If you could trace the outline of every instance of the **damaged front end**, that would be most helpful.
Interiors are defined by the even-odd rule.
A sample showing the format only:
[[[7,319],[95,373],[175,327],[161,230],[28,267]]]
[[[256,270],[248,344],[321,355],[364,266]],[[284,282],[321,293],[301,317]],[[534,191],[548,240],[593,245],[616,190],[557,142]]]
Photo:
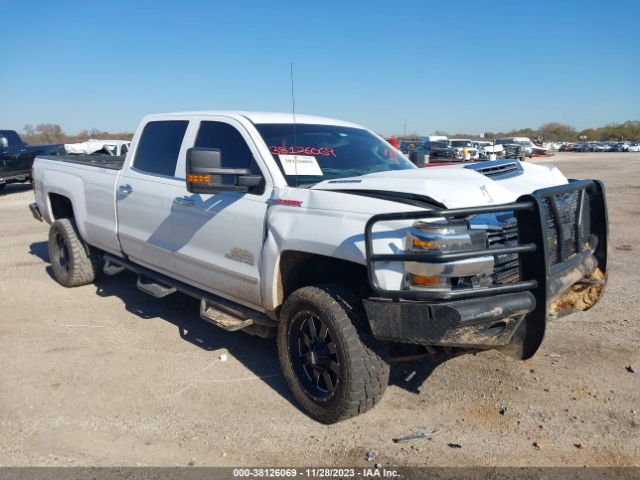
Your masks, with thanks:
[[[364,304],[374,336],[382,340],[401,343],[455,347],[467,349],[499,349],[504,353],[522,359],[530,358],[540,346],[549,320],[590,308],[601,298],[606,281],[608,223],[604,186],[600,181],[583,180],[543,189],[521,197],[513,204],[375,215],[366,225],[365,237],[369,282],[376,295],[365,300]],[[410,241],[402,253],[378,254],[373,251],[374,228],[377,223],[395,220],[416,220],[409,234]],[[387,265],[400,261],[405,273],[405,283],[402,289],[387,289],[380,286],[375,265],[383,262]],[[478,231],[478,220],[489,216],[502,219],[498,225],[485,224],[481,235]]]
[[[555,319],[575,312],[588,310],[597,303],[603,292],[606,280],[605,274],[600,268],[596,267],[592,272],[579,279],[576,283],[572,284],[569,290],[552,301],[549,307],[549,319]],[[580,270],[578,273],[583,274]]]

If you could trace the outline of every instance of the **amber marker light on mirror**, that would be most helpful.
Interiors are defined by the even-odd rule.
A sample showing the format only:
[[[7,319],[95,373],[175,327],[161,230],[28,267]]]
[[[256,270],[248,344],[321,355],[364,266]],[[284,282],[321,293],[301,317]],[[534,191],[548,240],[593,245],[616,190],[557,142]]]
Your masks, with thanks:
[[[210,175],[206,175],[188,174],[187,177],[187,181],[190,183],[210,183]]]

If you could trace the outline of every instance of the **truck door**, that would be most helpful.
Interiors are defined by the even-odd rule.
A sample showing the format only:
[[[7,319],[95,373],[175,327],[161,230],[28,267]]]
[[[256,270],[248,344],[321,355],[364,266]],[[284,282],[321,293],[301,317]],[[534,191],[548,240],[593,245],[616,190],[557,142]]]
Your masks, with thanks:
[[[0,177],[11,177],[17,175],[25,174],[29,172],[30,166],[28,160],[28,152],[27,147],[17,133],[9,130],[0,132],[0,136],[6,138],[7,142],[7,148],[2,149],[2,172],[0,173]]]
[[[174,240],[172,220],[171,216],[176,187],[185,182],[174,177],[179,156],[184,154],[182,147],[189,120],[153,120],[145,125],[136,145],[132,162],[127,162],[119,177],[116,194],[116,200],[118,220],[118,235],[123,251],[135,262],[170,275],[175,275],[175,265],[173,259]]]
[[[213,195],[188,193],[184,180],[177,188],[173,212],[176,248],[174,256],[178,275],[185,281],[222,296],[250,305],[260,305],[260,256],[265,233],[265,218],[271,190],[271,181],[256,149],[247,132],[239,122],[222,117],[214,121],[202,121],[198,127],[194,147],[221,149],[222,168],[250,168],[254,174],[263,175],[264,180],[259,187],[254,187],[249,193],[231,192],[221,192]],[[184,166],[181,166],[181,177],[185,176]]]

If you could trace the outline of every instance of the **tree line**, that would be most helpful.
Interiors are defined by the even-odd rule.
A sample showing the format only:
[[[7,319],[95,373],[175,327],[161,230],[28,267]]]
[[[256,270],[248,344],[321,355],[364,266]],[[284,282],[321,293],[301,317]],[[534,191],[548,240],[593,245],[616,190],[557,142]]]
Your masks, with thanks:
[[[557,122],[546,123],[536,129],[526,128],[502,132],[485,132],[483,138],[489,140],[496,138],[520,136],[535,138],[541,138],[545,141],[607,141],[640,140],[640,121],[628,121],[621,123],[613,123],[597,128],[590,128],[578,130],[572,126]],[[28,124],[23,127],[22,138],[29,144],[51,144],[80,142],[90,139],[110,139],[131,140],[133,132],[125,132],[113,133],[96,129],[83,130],[76,134],[66,134],[60,125],[54,124],[42,124],[34,125]],[[446,135],[450,137],[480,139],[480,135],[463,133],[450,134],[442,131],[436,131],[435,135]],[[394,135],[399,138],[414,139],[419,138],[419,134],[404,135]]]
[[[544,124],[536,129],[530,128],[526,128],[502,132],[485,132],[483,138],[489,140],[496,138],[507,137],[524,137],[537,138],[541,137],[545,141],[607,141],[640,140],[640,121],[628,121],[621,123],[613,123],[597,128],[589,128],[581,130],[577,130],[573,126],[557,122],[552,122]],[[480,139],[480,135],[463,133],[450,134],[442,131],[436,131],[435,135],[446,135],[453,138],[461,138]],[[409,139],[419,138],[418,134],[413,134],[403,137]]]
[[[30,144],[36,145],[41,144],[51,144],[74,143],[85,141],[91,139],[108,139],[131,140],[133,136],[132,132],[113,133],[96,129],[83,130],[76,134],[69,134],[65,133],[60,125],[54,124],[40,124],[36,125],[26,124],[21,134],[24,141]]]

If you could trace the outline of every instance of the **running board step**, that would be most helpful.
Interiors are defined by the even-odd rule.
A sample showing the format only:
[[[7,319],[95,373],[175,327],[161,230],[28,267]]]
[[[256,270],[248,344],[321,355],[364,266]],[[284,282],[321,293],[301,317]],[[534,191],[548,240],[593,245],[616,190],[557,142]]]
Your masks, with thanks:
[[[253,319],[247,317],[244,313],[237,309],[221,303],[215,303],[201,298],[200,307],[200,317],[204,320],[227,331],[234,331],[246,328],[254,324]]]
[[[104,262],[103,269],[103,273],[108,276],[112,276],[117,274],[120,273],[125,270],[125,267],[123,266],[112,263],[109,259],[105,259]]]
[[[177,291],[176,287],[170,287],[153,281],[153,280],[142,275],[139,275],[137,281],[137,288],[142,291],[156,298],[163,298]]]
[[[174,292],[179,291],[201,301],[201,318],[210,323],[226,330],[237,330],[241,329],[248,334],[265,338],[273,338],[276,332],[277,322],[265,314],[256,310],[226,299],[180,281],[166,276],[130,261],[105,252],[103,258],[110,267],[107,271],[116,273],[122,267],[137,274],[138,278],[137,286],[141,291],[160,298]]]

